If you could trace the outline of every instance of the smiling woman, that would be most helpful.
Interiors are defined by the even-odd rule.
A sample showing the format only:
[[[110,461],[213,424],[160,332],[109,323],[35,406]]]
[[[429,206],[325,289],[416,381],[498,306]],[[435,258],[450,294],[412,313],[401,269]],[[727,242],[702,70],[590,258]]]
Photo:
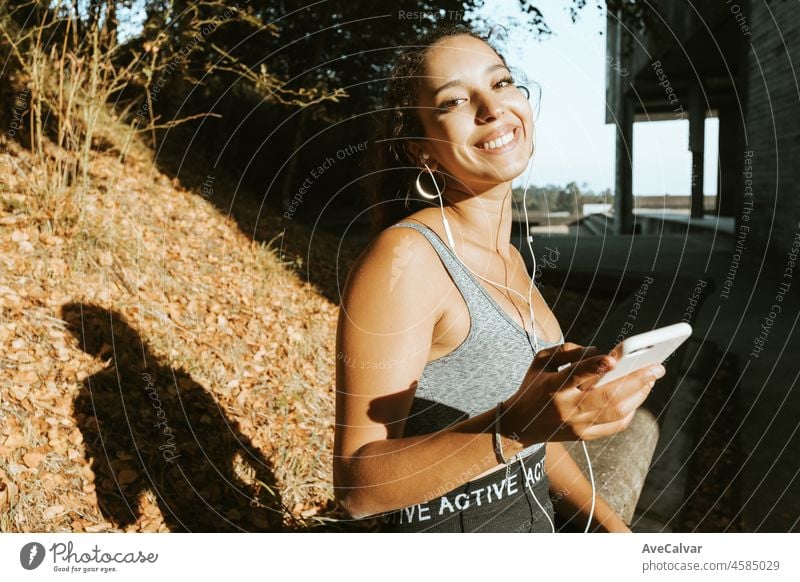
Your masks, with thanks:
[[[455,25],[437,30],[418,45],[404,49],[397,58],[388,89],[387,100],[392,107],[384,117],[381,133],[384,139],[376,141],[373,180],[370,192],[370,212],[374,235],[401,218],[430,205],[412,197],[419,168],[409,139],[426,139],[432,150],[437,144],[449,147],[459,142],[457,134],[463,132],[463,125],[456,125],[458,120],[466,120],[474,101],[470,100],[470,90],[475,88],[474,83],[476,60],[483,55],[489,58],[481,75],[480,85],[486,85],[498,95],[514,99],[519,107],[530,111],[526,87],[517,87],[506,59],[491,46],[488,39],[463,26]],[[523,135],[521,120],[501,128],[485,127],[480,135],[460,136],[471,141],[467,146],[484,149],[487,154],[497,149],[499,139],[516,142],[498,153],[504,153],[515,146],[522,138],[528,145],[519,152],[528,152],[520,161],[527,165],[533,145],[533,124],[528,112],[530,135]],[[470,74],[456,78],[435,78],[430,74],[435,66],[437,52],[440,59],[454,64],[457,59]],[[444,52],[431,49],[435,45],[445,49],[458,38],[465,46]],[[454,128],[456,135],[447,135],[447,131],[438,131],[426,136],[426,127]],[[492,179],[498,177],[492,168],[484,166],[483,171],[489,171]],[[519,174],[516,168],[507,168],[507,172]],[[453,127],[453,116],[457,119]]]
[[[597,438],[624,430],[653,385],[655,370],[645,369],[593,389],[601,374],[615,365],[615,358],[564,341],[558,322],[530,279],[519,251],[511,245],[511,182],[526,169],[534,147],[533,113],[525,91],[516,86],[505,59],[478,34],[461,27],[447,30],[402,51],[390,80],[384,132],[376,142],[382,149],[372,215],[376,236],[353,265],[343,291],[337,333],[334,491],[339,502],[355,518],[380,516],[380,531],[473,531],[554,532],[551,490],[557,491],[558,511],[568,518],[579,514],[603,531],[629,531],[601,498],[594,499],[593,489],[559,441]],[[389,203],[399,195],[409,201],[412,188],[438,204],[411,212],[405,204]]]

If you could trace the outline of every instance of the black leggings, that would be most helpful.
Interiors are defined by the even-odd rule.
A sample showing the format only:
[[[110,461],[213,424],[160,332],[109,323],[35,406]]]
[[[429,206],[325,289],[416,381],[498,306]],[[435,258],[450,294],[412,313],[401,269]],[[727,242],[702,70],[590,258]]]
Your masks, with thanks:
[[[525,472],[518,459],[510,467],[506,481],[506,469],[502,468],[471,482],[466,483],[440,496],[423,503],[388,512],[378,517],[379,521],[378,532],[551,532],[551,522],[553,518],[553,508],[549,495],[549,482],[544,470],[545,446],[523,459]],[[526,485],[526,481],[530,483],[536,498],[546,512],[549,519],[543,514]]]

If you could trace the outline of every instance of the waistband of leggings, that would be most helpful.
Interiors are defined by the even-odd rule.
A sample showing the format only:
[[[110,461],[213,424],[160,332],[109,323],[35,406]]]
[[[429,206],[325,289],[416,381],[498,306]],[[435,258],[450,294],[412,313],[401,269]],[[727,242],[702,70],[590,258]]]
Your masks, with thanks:
[[[441,493],[421,504],[416,504],[372,516],[385,519],[404,511],[408,511],[423,506],[437,506],[446,501],[451,502],[460,510],[464,499],[474,496],[476,492],[485,491],[491,503],[493,493],[496,500],[513,498],[519,495],[523,495],[528,484],[535,489],[547,483],[545,472],[545,447],[543,446],[526,456],[522,457],[522,462],[517,458],[511,463],[498,469],[487,475],[448,489],[446,484],[447,491]]]

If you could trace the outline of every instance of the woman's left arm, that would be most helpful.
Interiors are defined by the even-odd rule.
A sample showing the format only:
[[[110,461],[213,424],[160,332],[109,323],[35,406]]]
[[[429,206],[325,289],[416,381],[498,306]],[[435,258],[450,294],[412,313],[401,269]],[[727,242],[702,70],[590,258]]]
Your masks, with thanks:
[[[574,519],[575,523],[581,524],[580,517],[574,517],[576,513],[582,516],[584,525],[589,516],[592,499],[592,488],[590,483],[561,442],[546,442],[545,469],[550,485],[551,495],[556,497],[558,501],[555,507],[559,514],[568,519]],[[597,495],[590,531],[619,532],[631,533],[631,531],[601,497]]]

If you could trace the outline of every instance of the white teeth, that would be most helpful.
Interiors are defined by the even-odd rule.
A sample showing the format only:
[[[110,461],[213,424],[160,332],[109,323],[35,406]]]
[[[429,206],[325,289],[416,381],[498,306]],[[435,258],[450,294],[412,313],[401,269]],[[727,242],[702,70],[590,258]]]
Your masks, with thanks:
[[[503,146],[509,143],[513,140],[513,130],[495,139],[485,143],[481,147],[486,150],[491,149],[495,149]]]

